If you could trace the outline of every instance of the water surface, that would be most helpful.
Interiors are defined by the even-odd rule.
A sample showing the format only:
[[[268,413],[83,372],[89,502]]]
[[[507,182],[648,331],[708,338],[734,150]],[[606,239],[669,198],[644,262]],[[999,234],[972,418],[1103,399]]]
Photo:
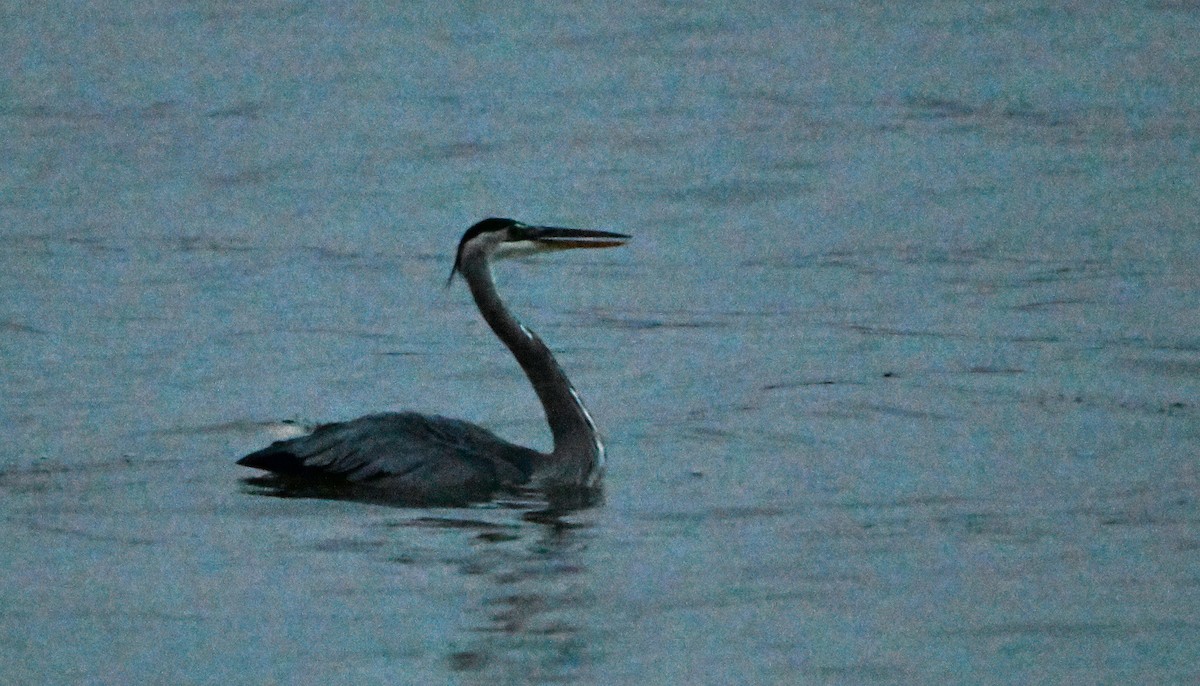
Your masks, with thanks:
[[[561,3],[497,10],[276,2],[161,6],[94,3],[4,9],[0,90],[0,415],[6,449],[0,455],[0,675],[6,683],[1190,683],[1200,678],[1200,472],[1200,294],[1198,24],[1193,3],[1136,3],[1117,9],[1025,2],[810,6],[652,5],[608,11]],[[501,288],[523,319],[552,344],[604,430],[610,461],[602,505],[552,516],[517,501],[470,509],[405,509],[334,500],[266,498],[232,462],[269,441],[276,420],[326,421],[403,408],[467,418],[531,446],[549,445],[534,395],[459,286],[443,289],[460,231],[486,215],[634,233],[628,247],[512,263],[500,269]]]

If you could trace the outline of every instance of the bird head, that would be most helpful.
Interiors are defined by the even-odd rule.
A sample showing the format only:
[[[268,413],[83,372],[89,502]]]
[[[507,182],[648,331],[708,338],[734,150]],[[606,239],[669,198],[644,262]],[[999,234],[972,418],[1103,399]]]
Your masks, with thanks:
[[[459,272],[465,260],[475,255],[500,258],[513,257],[552,251],[582,248],[604,248],[621,246],[630,239],[629,235],[606,231],[530,225],[506,218],[489,218],[476,223],[465,232],[459,243],[454,264],[447,285],[451,283],[455,273]]]

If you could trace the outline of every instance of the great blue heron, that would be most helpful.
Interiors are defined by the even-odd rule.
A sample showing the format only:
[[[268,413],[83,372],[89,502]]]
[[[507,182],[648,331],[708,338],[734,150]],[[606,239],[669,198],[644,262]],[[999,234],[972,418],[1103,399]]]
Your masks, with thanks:
[[[531,486],[546,488],[592,488],[598,485],[604,466],[604,448],[592,418],[546,344],[509,312],[498,295],[491,273],[489,258],[575,248],[619,247],[631,237],[620,233],[527,225],[510,219],[488,218],[470,227],[460,240],[450,279],[457,273],[463,276],[483,318],[516,358],[540,399],[553,437],[553,450],[548,454],[505,441],[489,431],[466,421],[410,412],[374,414],[350,421],[320,425],[307,435],[276,442],[239,460],[237,464],[268,471],[299,482],[351,484],[392,500],[415,503],[466,503],[485,499],[503,490]]]

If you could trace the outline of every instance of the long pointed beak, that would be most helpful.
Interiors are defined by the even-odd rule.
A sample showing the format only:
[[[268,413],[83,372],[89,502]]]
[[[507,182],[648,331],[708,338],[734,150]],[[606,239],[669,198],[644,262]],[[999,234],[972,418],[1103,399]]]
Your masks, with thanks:
[[[522,254],[580,248],[602,248],[617,247],[623,245],[631,239],[630,235],[607,231],[517,224],[510,229],[510,236],[504,245],[517,250],[507,255]],[[446,282],[447,288],[451,285],[460,265],[456,261]],[[513,244],[521,244],[520,248]]]
[[[622,246],[632,237],[625,234],[597,230],[536,226],[523,226],[516,232],[518,240],[524,240],[533,242],[543,249],[552,250],[583,248],[605,248]]]

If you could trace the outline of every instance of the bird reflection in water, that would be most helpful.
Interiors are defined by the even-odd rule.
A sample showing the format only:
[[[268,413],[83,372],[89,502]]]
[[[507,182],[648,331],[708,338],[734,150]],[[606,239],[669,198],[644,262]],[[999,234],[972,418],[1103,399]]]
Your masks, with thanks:
[[[447,665],[452,671],[485,677],[495,684],[533,681],[572,682],[582,678],[601,650],[600,640],[590,621],[595,602],[585,564],[589,527],[543,513],[536,515],[542,526],[501,529],[483,525],[475,537],[479,544],[471,547],[471,554],[459,563],[461,573],[486,578],[486,592],[468,607],[468,622],[462,632],[462,638],[446,656]]]

